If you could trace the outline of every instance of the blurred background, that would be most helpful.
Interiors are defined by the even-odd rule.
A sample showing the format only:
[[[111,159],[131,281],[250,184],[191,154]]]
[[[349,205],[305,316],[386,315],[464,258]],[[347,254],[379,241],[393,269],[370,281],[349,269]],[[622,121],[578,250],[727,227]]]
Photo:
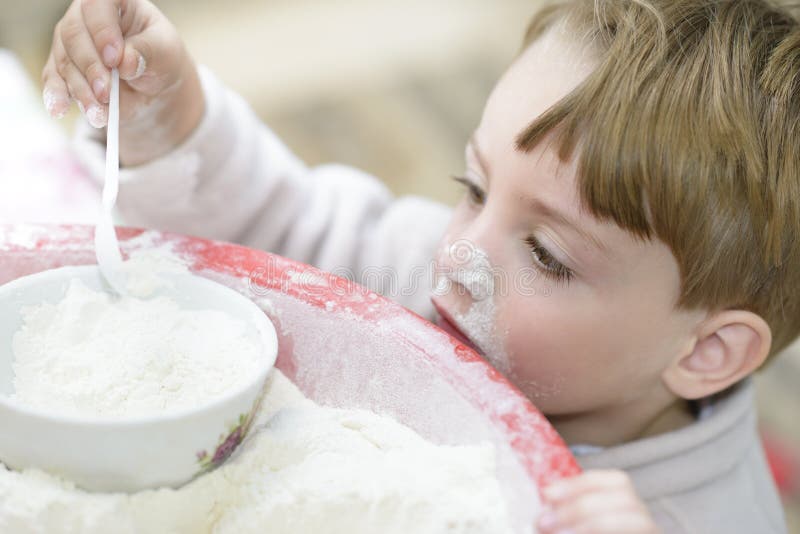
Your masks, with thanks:
[[[539,2],[516,0],[493,2],[485,0],[336,0],[239,0],[231,3],[218,0],[168,0],[155,2],[175,23],[197,61],[211,67],[217,75],[246,98],[253,107],[302,158],[311,164],[330,161],[351,163],[381,177],[398,193],[424,193],[451,202],[459,190],[447,177],[463,170],[463,146],[480,118],[481,108],[495,80],[517,51],[527,20]],[[48,51],[53,27],[70,2],[51,0],[0,0],[0,45],[14,49],[36,81]]]
[[[231,3],[218,0],[167,0],[155,2],[175,23],[197,61],[206,65],[248,100],[257,113],[309,164],[335,161],[360,167],[383,179],[395,193],[426,195],[447,203],[454,202],[460,191],[447,177],[463,170],[463,146],[479,120],[483,104],[494,83],[516,53],[527,21],[540,2],[536,0],[239,0]],[[0,123],[0,195],[7,198],[0,211],[14,208],[14,181],[22,170],[41,174],[57,166],[65,172],[78,172],[68,162],[67,147],[56,138],[66,139],[78,115],[74,112],[58,124],[44,117],[41,110],[39,75],[49,49],[52,28],[69,3],[56,0],[0,0],[0,48],[7,48],[19,62],[0,61]],[[800,532],[800,348],[797,344],[758,377],[759,410],[766,447],[784,499],[791,532]],[[54,159],[20,146],[20,129],[28,129],[40,145],[47,139],[64,157]],[[20,154],[31,153],[36,164],[19,164]],[[14,137],[15,146],[3,143],[3,128],[7,139]],[[29,192],[35,180],[28,180],[25,190]]]

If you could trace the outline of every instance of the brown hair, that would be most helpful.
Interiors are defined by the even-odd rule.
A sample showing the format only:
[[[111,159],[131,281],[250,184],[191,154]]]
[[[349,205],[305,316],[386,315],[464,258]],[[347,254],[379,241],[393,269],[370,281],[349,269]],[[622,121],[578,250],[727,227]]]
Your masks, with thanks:
[[[747,309],[761,316],[770,326],[773,336],[771,354],[778,352],[800,333],[800,60],[800,27],[788,11],[761,0],[566,0],[545,6],[532,21],[525,39],[526,46],[555,24],[563,21],[601,53],[598,67],[574,90],[536,119],[517,139],[518,148],[527,152],[552,131],[563,161],[577,153],[579,190],[584,208],[600,219],[610,220],[642,239],[658,238],[670,246],[680,268],[682,287],[678,307],[710,310]]]

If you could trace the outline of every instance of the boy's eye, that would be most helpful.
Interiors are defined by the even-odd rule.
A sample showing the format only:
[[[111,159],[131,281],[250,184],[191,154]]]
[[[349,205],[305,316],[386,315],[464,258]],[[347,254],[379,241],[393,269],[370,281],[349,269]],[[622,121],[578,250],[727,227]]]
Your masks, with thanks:
[[[478,186],[469,179],[462,177],[454,176],[453,179],[457,182],[461,184],[467,189],[467,193],[471,204],[480,206],[484,204],[486,199],[485,192]]]
[[[564,281],[569,282],[573,276],[573,272],[562,264],[549,253],[549,251],[542,246],[535,237],[531,236],[526,239],[526,242],[530,248],[535,262],[545,274],[547,276],[557,281]]]

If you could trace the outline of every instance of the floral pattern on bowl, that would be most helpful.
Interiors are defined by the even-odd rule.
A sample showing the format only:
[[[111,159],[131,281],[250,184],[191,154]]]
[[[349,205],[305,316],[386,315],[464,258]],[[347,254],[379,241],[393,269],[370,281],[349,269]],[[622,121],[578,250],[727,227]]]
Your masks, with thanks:
[[[229,430],[227,434],[221,434],[217,446],[214,450],[213,454],[209,454],[206,450],[201,450],[196,453],[197,460],[201,468],[197,475],[205,473],[214,469],[226,461],[241,443],[246,435],[252,422],[253,416],[256,410],[254,409],[248,414],[240,414],[237,423]]]
[[[271,383],[271,377],[269,377],[263,383],[259,394],[255,400],[249,412],[240,414],[236,423],[228,429],[228,432],[220,435],[217,445],[212,455],[204,449],[196,452],[196,459],[201,469],[196,473],[194,477],[202,475],[216,468],[226,461],[243,441],[247,434],[261,406],[263,398]]]

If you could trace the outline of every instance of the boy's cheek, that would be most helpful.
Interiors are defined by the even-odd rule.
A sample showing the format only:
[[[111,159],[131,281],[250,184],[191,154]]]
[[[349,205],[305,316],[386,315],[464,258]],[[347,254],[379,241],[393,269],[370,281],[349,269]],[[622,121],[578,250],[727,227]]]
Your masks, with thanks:
[[[634,349],[641,344],[614,316],[612,311],[587,299],[577,300],[564,294],[566,290],[555,288],[549,296],[529,296],[509,294],[499,308],[497,324],[508,327],[505,345],[510,361],[510,379],[541,411],[549,415],[581,412],[594,409],[600,404],[616,402],[649,383],[650,370],[642,368],[641,352]]]
[[[521,307],[521,303],[508,302],[498,317],[498,324],[508,324],[508,332],[505,339],[505,346],[509,360],[511,372],[509,378],[540,410],[546,413],[553,412],[557,413],[572,408],[563,404],[574,396],[569,392],[575,384],[581,383],[581,366],[576,363],[579,358],[571,358],[569,349],[561,348],[570,346],[559,335],[561,327],[552,324],[553,318],[548,317],[542,312],[535,313],[533,318]]]
[[[542,362],[543,358],[537,358],[531,355],[527,357],[528,361],[520,362],[518,358],[513,363],[510,379],[520,390],[539,410],[546,414],[555,414],[570,411],[572,406],[570,389],[574,382],[563,370],[556,368],[550,369]]]

